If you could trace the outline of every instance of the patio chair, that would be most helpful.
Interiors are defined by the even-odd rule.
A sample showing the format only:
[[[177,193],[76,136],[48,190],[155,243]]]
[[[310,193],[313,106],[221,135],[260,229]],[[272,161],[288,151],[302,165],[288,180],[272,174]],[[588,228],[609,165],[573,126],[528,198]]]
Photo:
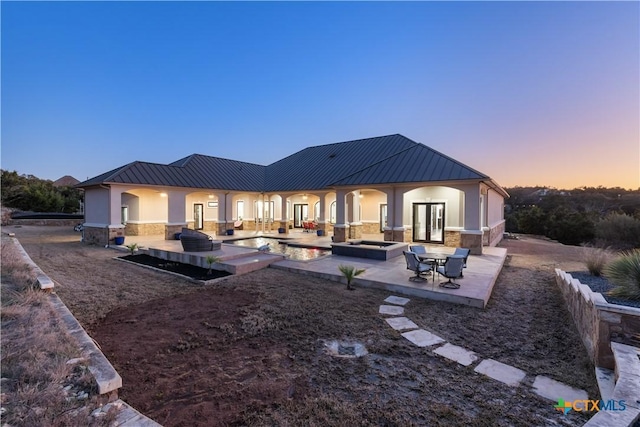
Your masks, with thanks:
[[[444,265],[437,267],[437,273],[449,279],[447,280],[449,281],[440,283],[441,287],[453,289],[457,289],[461,286],[451,280],[461,277],[464,264],[464,258],[460,256],[448,256],[444,264]]]
[[[467,268],[467,260],[470,253],[470,249],[466,248],[456,248],[454,254],[452,255],[457,256],[462,256],[464,260],[464,264],[463,268]],[[463,273],[461,273],[460,277],[463,277]]]
[[[425,246],[419,245],[412,245],[409,247],[411,252],[413,252],[417,254],[423,254],[427,253]]]
[[[410,277],[409,281],[418,281],[427,280],[427,278],[423,276],[432,271],[432,265],[430,264],[421,262],[416,253],[408,251],[403,251],[406,261],[407,265],[407,269],[415,272],[415,276]]]

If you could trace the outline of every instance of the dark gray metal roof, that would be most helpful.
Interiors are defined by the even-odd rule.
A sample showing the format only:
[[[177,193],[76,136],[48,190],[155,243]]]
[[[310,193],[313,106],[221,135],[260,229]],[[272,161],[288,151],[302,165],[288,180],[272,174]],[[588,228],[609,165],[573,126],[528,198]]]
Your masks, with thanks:
[[[350,175],[367,167],[389,158],[402,151],[414,146],[416,143],[401,135],[392,135],[311,147],[310,147],[272,164],[268,167],[265,187],[266,191],[318,190],[326,188],[337,180]]]
[[[467,180],[483,180],[489,177],[447,156],[419,143],[415,143],[415,145],[384,160],[363,169],[332,183],[333,186],[368,185],[391,183],[410,183]]]
[[[361,186],[391,183],[429,182],[463,180],[485,180],[489,177],[453,159],[422,144],[417,143],[401,135],[399,134],[309,147],[267,166],[196,154],[189,156],[167,165],[143,162],[133,162],[80,183],[76,187],[88,187],[93,185],[113,183],[199,188],[257,192],[304,191],[327,189],[334,186]]]

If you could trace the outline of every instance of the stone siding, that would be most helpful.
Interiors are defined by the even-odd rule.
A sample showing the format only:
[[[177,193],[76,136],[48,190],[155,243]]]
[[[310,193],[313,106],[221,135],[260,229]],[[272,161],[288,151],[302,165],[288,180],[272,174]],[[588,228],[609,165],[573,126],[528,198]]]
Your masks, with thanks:
[[[464,231],[460,233],[460,247],[469,248],[472,255],[482,255],[482,234],[466,233]]]
[[[380,232],[380,224],[377,222],[363,222],[362,227],[362,233],[365,234],[379,234]]]
[[[596,366],[611,369],[615,369],[615,362],[610,343],[612,341],[634,346],[638,346],[640,342],[640,309],[638,308],[609,304],[600,293],[595,293],[586,285],[582,284],[570,275],[559,269],[555,269],[556,277],[556,282],[560,289],[568,309],[573,319],[577,329],[591,359]]]
[[[125,227],[125,234],[128,236],[138,236],[161,235],[165,234],[165,223],[127,223]]]
[[[449,231],[445,230],[445,232],[444,245],[448,247],[462,247],[461,242],[461,238],[460,231]]]
[[[497,246],[503,238],[505,230],[505,226],[506,222],[503,221],[488,230],[488,232],[485,232],[483,236],[483,241],[484,245],[489,246]]]

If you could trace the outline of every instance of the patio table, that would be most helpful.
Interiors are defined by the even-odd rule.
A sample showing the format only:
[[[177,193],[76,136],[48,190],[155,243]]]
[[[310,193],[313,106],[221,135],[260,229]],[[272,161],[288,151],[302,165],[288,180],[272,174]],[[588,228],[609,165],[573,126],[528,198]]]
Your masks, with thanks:
[[[435,281],[435,273],[438,266],[444,265],[448,257],[455,258],[465,258],[462,256],[444,253],[428,252],[429,253],[417,254],[417,255],[421,262],[428,262],[433,264],[433,281]]]

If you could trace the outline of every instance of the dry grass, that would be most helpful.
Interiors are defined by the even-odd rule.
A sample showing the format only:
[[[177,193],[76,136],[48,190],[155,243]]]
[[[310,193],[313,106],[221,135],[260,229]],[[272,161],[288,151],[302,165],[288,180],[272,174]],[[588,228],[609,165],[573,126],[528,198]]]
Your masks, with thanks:
[[[584,245],[584,262],[590,274],[597,277],[601,276],[606,265],[612,259],[613,255],[611,251],[608,247],[602,247],[590,245]]]
[[[544,241],[507,240],[510,256],[485,310],[414,298],[406,308],[408,318],[452,343],[476,352],[483,359],[492,358],[527,371],[527,383],[514,389],[412,345],[384,322],[377,309],[389,293],[367,289],[348,291],[338,283],[271,269],[226,279],[212,286],[200,287],[178,279],[111,259],[118,254],[103,248],[82,246],[76,236],[51,228],[45,229],[16,229],[20,241],[36,262],[56,283],[56,290],[78,319],[92,328],[105,353],[124,379],[123,399],[165,425],[225,425],[225,419],[240,425],[485,425],[506,426],[583,425],[589,414],[574,413],[564,416],[552,408],[554,403],[533,394],[529,388],[535,375],[545,375],[588,392],[589,397],[598,398],[593,370],[553,279],[553,268],[570,271],[583,265],[582,250]],[[370,355],[356,360],[332,358],[321,352],[322,340],[349,338],[366,344]],[[227,418],[213,416],[222,412]]]
[[[107,425],[113,420],[114,414],[98,419],[90,417],[91,411],[97,407],[95,383],[85,363],[66,364],[69,360],[81,357],[77,345],[65,330],[59,317],[49,302],[50,295],[34,288],[35,274],[22,259],[12,240],[2,241],[2,277],[1,292],[2,300],[1,323],[2,340],[0,344],[1,351],[2,399],[2,422],[11,425],[81,426],[92,425]],[[87,393],[87,398],[81,393]]]

